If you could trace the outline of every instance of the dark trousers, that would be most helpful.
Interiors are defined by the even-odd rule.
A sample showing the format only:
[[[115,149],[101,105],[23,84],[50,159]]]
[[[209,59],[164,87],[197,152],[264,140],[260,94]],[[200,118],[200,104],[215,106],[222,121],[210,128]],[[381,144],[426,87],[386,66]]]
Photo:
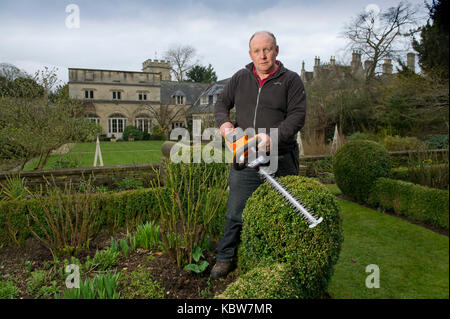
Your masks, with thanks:
[[[239,171],[234,169],[231,164],[229,176],[229,195],[227,203],[228,210],[226,216],[225,230],[222,238],[218,245],[218,254],[216,258],[218,262],[229,262],[235,260],[238,245],[240,241],[240,235],[242,227],[242,213],[245,207],[247,200],[252,194],[263,182],[257,170],[249,167]],[[276,177],[299,174],[299,164],[298,147],[295,150],[285,154],[278,156],[278,169],[275,175]]]

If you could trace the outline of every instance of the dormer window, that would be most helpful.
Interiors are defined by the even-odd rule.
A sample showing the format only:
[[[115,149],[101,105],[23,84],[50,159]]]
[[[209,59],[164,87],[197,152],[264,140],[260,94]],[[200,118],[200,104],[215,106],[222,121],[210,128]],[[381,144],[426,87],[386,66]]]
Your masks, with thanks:
[[[185,104],[185,98],[186,97],[182,96],[178,95],[180,96],[175,96],[175,103],[178,104]]]
[[[209,98],[208,97],[207,95],[202,95],[204,96],[201,96],[200,104],[203,105],[207,105],[208,103]]]

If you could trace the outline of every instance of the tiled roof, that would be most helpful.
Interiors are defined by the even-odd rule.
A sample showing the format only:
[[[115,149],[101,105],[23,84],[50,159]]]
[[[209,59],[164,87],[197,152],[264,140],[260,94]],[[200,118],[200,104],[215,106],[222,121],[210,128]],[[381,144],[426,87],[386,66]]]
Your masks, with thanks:
[[[167,81],[161,81],[161,104],[172,104],[172,98],[177,95],[181,95],[186,97],[186,104],[194,104],[204,90],[208,88],[212,84],[204,83],[187,82]]]

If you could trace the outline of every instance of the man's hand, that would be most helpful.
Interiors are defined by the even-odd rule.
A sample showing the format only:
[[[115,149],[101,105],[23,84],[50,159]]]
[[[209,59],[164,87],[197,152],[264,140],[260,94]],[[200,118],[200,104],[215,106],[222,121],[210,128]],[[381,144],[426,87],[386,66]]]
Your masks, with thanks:
[[[271,140],[270,136],[264,133],[260,133],[256,135],[258,136],[260,141],[258,145],[258,149],[260,150],[264,150],[264,148],[266,152],[270,152]]]
[[[224,137],[225,139],[225,135],[229,134],[234,128],[233,124],[230,122],[224,122],[220,127],[220,132],[223,138]]]

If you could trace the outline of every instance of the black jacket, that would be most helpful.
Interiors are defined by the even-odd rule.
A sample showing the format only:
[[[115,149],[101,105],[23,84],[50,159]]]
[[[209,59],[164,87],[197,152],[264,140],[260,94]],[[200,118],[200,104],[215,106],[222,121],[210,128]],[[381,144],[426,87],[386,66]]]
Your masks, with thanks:
[[[230,111],[234,106],[236,109],[236,124],[244,130],[248,128],[255,128],[257,134],[259,128],[265,128],[268,135],[270,132],[270,128],[278,128],[278,153],[282,154],[292,150],[297,146],[295,135],[303,126],[305,122],[306,108],[306,97],[303,82],[298,74],[285,68],[281,62],[275,74],[271,77],[259,89],[259,83],[257,78],[253,72],[253,63],[250,63],[243,69],[234,74],[225,87],[222,93],[218,98],[214,111],[216,123],[219,127],[226,122],[231,122],[230,117]]]

